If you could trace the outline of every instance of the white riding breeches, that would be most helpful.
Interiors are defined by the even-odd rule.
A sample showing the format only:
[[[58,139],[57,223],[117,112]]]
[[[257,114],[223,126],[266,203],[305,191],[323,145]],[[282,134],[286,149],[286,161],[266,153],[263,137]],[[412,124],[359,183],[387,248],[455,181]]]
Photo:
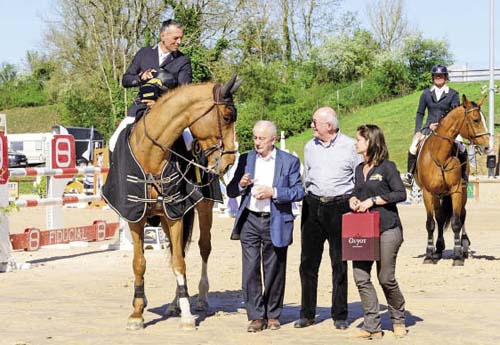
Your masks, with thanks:
[[[411,146],[410,145],[409,151],[411,154],[416,155],[419,142],[424,139],[429,135],[419,135],[418,133],[414,135]],[[463,139],[459,133],[455,140],[456,145],[457,144],[458,148],[461,153],[465,152],[466,148],[463,142]]]
[[[117,128],[110,138],[109,143],[109,149],[112,153],[113,152],[119,135],[123,129],[125,129],[128,124],[130,124],[134,123],[135,119],[135,117],[127,116],[122,120]]]

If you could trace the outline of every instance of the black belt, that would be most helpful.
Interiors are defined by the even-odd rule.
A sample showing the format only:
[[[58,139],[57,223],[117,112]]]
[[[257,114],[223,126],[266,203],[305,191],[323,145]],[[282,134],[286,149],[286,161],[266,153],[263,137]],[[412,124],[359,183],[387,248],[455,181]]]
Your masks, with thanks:
[[[266,217],[270,217],[271,213],[269,212],[261,212],[253,211],[248,209],[249,213],[253,214],[255,216],[264,218]]]
[[[328,196],[318,196],[308,192],[307,196],[311,198],[321,202],[321,203],[325,203],[342,202],[346,200],[347,200],[348,196],[346,195],[340,195],[332,197]]]

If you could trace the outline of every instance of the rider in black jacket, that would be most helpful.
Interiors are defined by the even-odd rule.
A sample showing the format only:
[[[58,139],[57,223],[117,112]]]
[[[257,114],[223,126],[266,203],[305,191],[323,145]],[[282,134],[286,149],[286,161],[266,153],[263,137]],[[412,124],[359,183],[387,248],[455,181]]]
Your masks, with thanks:
[[[114,151],[114,146],[119,134],[127,125],[132,123],[144,113],[148,106],[154,104],[155,100],[165,88],[172,88],[178,85],[188,84],[192,82],[192,75],[191,62],[189,58],[181,53],[178,49],[183,37],[183,29],[181,24],[174,20],[170,19],[163,22],[160,28],[160,41],[157,45],[142,48],[137,52],[122,78],[122,85],[126,88],[135,87],[139,87],[139,91],[137,97],[128,109],[127,117],[122,121],[110,139],[109,145],[110,151]],[[167,85],[158,85],[156,78],[161,80]],[[155,90],[155,86],[162,88],[155,91],[154,95],[150,95],[151,91]]]
[[[459,97],[458,92],[453,89],[448,87],[445,83],[449,80],[447,67],[439,64],[432,67],[431,71],[433,86],[424,90],[420,98],[416,114],[415,125],[415,134],[408,153],[408,173],[406,174],[405,183],[412,186],[413,180],[413,174],[415,170],[417,157],[417,146],[420,141],[436,129],[439,121],[451,109],[459,105]],[[427,117],[424,126],[422,126],[426,108],[427,110]],[[462,153],[459,158],[462,160],[468,158]]]

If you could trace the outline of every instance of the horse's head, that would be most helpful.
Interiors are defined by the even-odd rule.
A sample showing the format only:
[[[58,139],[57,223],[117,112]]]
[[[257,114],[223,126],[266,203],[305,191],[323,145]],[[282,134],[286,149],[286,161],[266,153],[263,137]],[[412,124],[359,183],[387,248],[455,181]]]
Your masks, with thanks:
[[[190,126],[190,130],[197,139],[205,156],[208,160],[208,167],[214,172],[218,174],[222,174],[234,163],[237,151],[235,140],[235,122],[237,117],[237,113],[233,101],[233,95],[239,87],[242,80],[236,80],[237,76],[235,75],[226,84],[215,84],[212,89],[214,106],[203,116],[196,119]]]
[[[465,121],[460,130],[460,135],[465,138],[469,139],[472,143],[478,147],[480,151],[486,151],[488,150],[490,135],[487,128],[485,119],[480,109],[484,99],[483,97],[478,103],[468,101],[465,95],[463,95],[462,103],[462,107],[464,108],[465,117]]]

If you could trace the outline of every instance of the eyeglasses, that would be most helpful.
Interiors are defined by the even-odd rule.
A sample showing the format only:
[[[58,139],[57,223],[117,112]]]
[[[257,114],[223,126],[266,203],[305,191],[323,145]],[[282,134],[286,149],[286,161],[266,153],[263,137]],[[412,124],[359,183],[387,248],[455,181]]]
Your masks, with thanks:
[[[317,126],[322,124],[326,124],[329,122],[323,122],[315,120],[317,119],[312,119],[311,123],[312,123],[314,127],[318,127]]]

